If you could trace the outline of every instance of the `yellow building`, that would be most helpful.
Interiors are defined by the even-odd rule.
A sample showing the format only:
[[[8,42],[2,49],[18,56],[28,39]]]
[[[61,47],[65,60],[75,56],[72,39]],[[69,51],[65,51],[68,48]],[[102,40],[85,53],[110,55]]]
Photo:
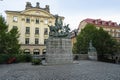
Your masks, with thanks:
[[[75,29],[71,31],[71,36],[72,48],[74,44],[76,42],[76,38],[78,33],[78,31],[79,30]]]
[[[86,25],[87,24],[89,23],[94,25],[98,28],[102,27],[105,31],[106,31],[115,39],[119,42],[120,42],[120,26],[115,22],[110,21],[106,21],[99,19],[94,19],[86,18],[88,19],[83,19],[85,20],[81,21],[78,27],[78,33],[82,32],[81,31],[81,29],[83,29]]]
[[[21,11],[11,11],[7,10],[5,11],[7,15],[7,24],[9,25],[8,29],[11,30],[13,28],[18,28],[19,34],[20,32],[19,42],[21,45],[21,49],[22,49],[24,53],[37,54],[42,54],[46,52],[46,48],[45,43],[46,43],[46,39],[48,39],[49,35],[49,29],[48,24],[49,26],[54,25],[55,21],[55,16],[50,13],[49,5],[46,5],[45,8],[42,8],[40,7],[38,2],[37,2],[35,7],[33,7],[29,1],[28,3],[27,1],[25,10]],[[59,15],[60,18],[64,19],[64,17],[60,17]]]

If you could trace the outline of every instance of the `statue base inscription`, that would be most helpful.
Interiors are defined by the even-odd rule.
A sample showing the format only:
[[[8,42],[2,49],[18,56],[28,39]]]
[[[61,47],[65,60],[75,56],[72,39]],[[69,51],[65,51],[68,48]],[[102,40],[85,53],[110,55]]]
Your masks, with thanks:
[[[62,64],[73,63],[73,56],[72,52],[71,39],[59,38],[49,38],[47,41],[47,48],[46,55],[45,59],[46,57],[46,62],[48,65],[57,64]]]

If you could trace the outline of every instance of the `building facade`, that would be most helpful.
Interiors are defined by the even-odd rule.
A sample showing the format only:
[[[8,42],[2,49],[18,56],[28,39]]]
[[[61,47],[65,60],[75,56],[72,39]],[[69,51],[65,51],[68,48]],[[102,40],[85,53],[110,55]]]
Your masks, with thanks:
[[[81,31],[81,29],[83,29],[86,25],[87,24],[89,23],[94,25],[98,28],[102,27],[105,31],[106,31],[115,39],[119,42],[120,42],[120,26],[115,22],[110,21],[106,21],[99,19],[94,19],[86,18],[88,19],[83,19],[85,20],[81,21],[78,27],[78,33],[82,32]]]
[[[78,34],[78,29],[75,29],[71,31],[71,36],[72,48],[75,42],[76,42],[76,38]]]
[[[50,13],[49,5],[46,5],[45,8],[41,8],[38,2],[37,2],[35,7],[32,6],[30,2],[27,2],[26,5],[25,10],[21,11],[11,11],[7,10],[5,11],[7,16],[7,24],[9,25],[8,30],[11,30],[13,28],[18,28],[18,30],[20,34],[19,40],[19,44],[21,44],[21,49],[22,49],[24,53],[36,54],[40,54],[40,55],[45,53],[46,52],[46,48],[45,43],[46,45],[46,39],[48,39],[49,35],[49,27],[47,27],[55,24],[55,16]],[[60,16],[59,16],[63,21],[64,17]]]

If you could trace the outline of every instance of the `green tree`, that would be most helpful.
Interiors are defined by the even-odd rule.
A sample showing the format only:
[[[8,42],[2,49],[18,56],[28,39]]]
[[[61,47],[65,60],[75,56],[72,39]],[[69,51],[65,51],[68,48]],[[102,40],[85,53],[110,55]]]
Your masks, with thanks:
[[[87,54],[88,51],[89,41],[93,39],[94,36],[97,32],[97,30],[95,26],[91,24],[87,24],[84,29],[81,30],[81,33],[79,33],[76,39],[77,42],[74,44],[73,48],[73,52],[76,53],[83,54]]]
[[[113,54],[116,50],[116,44],[117,44],[116,40],[113,39],[108,33],[109,32],[104,31],[102,28],[98,29],[93,25],[91,24],[87,24],[84,29],[83,28],[77,37],[77,40],[73,48],[73,52],[76,53],[80,54],[81,53],[85,54],[86,53],[88,52],[88,48],[90,40],[92,40],[93,45],[96,49],[99,57],[104,57],[104,55],[109,54]]]
[[[0,53],[6,53],[6,45],[7,43],[6,42],[7,38],[8,34],[7,36],[8,32],[7,34],[8,25],[7,27],[5,20],[1,15],[0,18]]]
[[[12,28],[9,33],[9,39],[8,52],[11,53],[16,54],[14,53],[19,53],[20,51],[20,45],[18,40],[19,36],[18,29],[16,28]]]
[[[106,55],[111,54],[109,55],[113,55],[116,51],[117,53],[117,47],[116,49],[117,45],[117,41],[111,37],[112,36],[108,34],[108,32],[103,30],[103,28],[100,28],[97,33],[96,35],[97,36],[93,38],[94,40],[93,39],[94,43],[95,48],[96,47],[98,55],[98,58],[101,59]]]
[[[19,53],[20,45],[18,44],[18,40],[19,36],[17,28],[15,29],[16,28],[11,29],[8,33],[8,24],[7,26],[5,20],[1,15],[0,18],[0,51],[1,55],[3,53],[11,53],[9,54],[14,53]]]

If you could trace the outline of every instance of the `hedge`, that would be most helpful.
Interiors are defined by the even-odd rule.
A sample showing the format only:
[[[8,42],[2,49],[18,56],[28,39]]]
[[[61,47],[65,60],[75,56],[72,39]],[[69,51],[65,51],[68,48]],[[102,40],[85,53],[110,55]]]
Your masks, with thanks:
[[[12,63],[25,62],[31,62],[32,59],[31,55],[27,54],[0,54],[0,64]]]

